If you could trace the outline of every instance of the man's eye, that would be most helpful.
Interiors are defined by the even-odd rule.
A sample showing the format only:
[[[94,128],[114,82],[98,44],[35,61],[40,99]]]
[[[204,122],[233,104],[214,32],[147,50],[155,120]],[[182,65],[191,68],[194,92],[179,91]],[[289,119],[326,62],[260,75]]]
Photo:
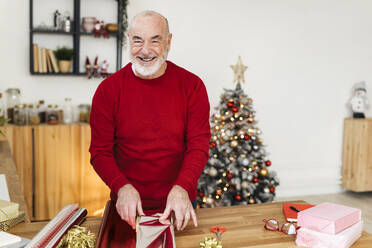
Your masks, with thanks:
[[[132,42],[137,43],[141,43],[141,41],[139,40],[135,40]]]
[[[158,40],[154,40],[151,42],[155,43],[159,43],[159,41]]]

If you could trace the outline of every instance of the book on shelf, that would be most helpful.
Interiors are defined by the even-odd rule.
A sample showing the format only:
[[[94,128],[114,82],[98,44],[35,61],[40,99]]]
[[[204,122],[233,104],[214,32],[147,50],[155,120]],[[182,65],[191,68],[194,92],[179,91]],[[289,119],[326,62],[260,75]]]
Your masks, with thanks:
[[[46,55],[47,65],[48,71],[49,73],[53,73],[52,67],[49,55],[48,54],[48,49],[46,49]]]
[[[37,44],[33,44],[33,71],[35,72],[39,72],[39,65],[38,58],[39,54],[38,50],[38,46]]]
[[[42,48],[42,63],[43,71],[41,72],[46,73],[48,72],[47,65],[46,49],[47,48]]]
[[[38,68],[39,68],[38,72],[41,73],[43,72],[42,61],[42,51],[41,47],[38,47]]]
[[[53,71],[56,73],[59,73],[59,69],[56,58],[55,57],[54,53],[51,49],[47,49],[49,59],[50,59],[52,67],[53,67]]]

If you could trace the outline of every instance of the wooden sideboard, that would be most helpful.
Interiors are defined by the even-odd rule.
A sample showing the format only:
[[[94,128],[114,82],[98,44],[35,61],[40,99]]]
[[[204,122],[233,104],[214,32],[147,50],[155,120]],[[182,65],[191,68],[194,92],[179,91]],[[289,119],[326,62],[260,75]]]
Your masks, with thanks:
[[[53,218],[65,205],[73,203],[79,203],[80,207],[87,208],[89,216],[100,215],[109,197],[109,189],[102,181],[95,172],[89,161],[90,157],[89,151],[90,139],[90,128],[88,124],[74,124],[72,125],[50,125],[22,126],[6,125],[0,127],[9,142],[15,163],[20,177],[21,185],[25,198],[29,214],[32,220],[45,220]]]
[[[372,179],[371,181],[372,173],[372,119],[358,119],[348,118],[344,120],[344,134],[343,147],[342,170],[342,186],[347,189],[357,192],[372,191]]]

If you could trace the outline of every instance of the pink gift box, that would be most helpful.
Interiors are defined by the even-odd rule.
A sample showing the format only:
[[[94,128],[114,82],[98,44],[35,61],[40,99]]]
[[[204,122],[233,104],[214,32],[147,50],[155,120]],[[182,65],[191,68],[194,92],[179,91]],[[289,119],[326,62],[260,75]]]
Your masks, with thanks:
[[[302,211],[298,213],[298,226],[303,227],[324,233],[331,234],[336,234],[342,231],[361,220],[361,210],[337,204],[325,202],[317,205],[316,206]]]
[[[304,247],[315,248],[348,248],[361,236],[363,227],[361,220],[355,224],[341,232],[337,234],[327,234],[315,231],[307,228],[301,227],[297,232],[296,245]]]

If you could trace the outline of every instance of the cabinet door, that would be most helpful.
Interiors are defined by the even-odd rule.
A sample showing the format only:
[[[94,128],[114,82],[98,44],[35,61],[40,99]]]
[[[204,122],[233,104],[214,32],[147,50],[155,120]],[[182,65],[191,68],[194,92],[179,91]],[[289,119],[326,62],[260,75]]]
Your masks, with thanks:
[[[80,150],[81,146],[80,131],[79,125],[42,125],[35,127],[34,144],[35,142],[35,219],[40,220],[51,219],[65,206],[72,203],[80,203],[81,173],[81,167]]]
[[[372,146],[371,142],[372,138],[372,119],[355,119],[349,118],[344,120],[343,158],[342,173],[342,186],[347,189],[358,192],[372,191]]]
[[[90,163],[90,156],[89,149],[91,138],[90,125],[81,125],[81,189],[81,207],[87,208],[89,216],[102,216],[104,207],[106,203],[110,197],[110,191],[108,187],[101,179],[97,174]]]
[[[10,148],[13,159],[18,173],[22,191],[26,202],[27,208],[27,219],[30,218],[32,219],[33,208],[32,199],[32,159],[33,159],[32,152],[32,126],[22,126],[6,125],[0,127],[0,130],[5,134],[3,135],[0,134],[0,140],[6,139],[9,143]]]

